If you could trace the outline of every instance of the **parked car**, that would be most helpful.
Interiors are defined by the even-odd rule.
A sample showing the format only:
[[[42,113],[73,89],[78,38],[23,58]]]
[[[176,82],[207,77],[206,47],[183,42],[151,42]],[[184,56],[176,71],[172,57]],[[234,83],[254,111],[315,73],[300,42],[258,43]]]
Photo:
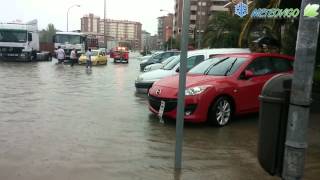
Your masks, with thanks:
[[[151,87],[154,82],[163,78],[177,74],[179,72],[179,68],[180,56],[177,57],[177,58],[173,60],[161,69],[156,70],[149,72],[143,73],[138,76],[135,82],[135,86],[138,93],[147,93],[148,91]],[[190,69],[196,65],[212,56],[220,54],[233,53],[246,52],[250,52],[250,50],[248,49],[232,48],[223,48],[219,49],[207,49],[188,51],[187,68]]]
[[[144,68],[144,72],[146,72],[156,70],[162,68],[173,60],[177,58],[177,56],[174,56],[170,57],[166,59],[161,63],[157,63],[149,65]]]
[[[283,73],[292,73],[293,69],[293,57],[278,54],[258,53],[246,53],[240,54],[220,55],[205,61],[199,64],[190,70],[187,75],[185,96],[185,121],[198,122],[210,121],[219,126],[224,126],[229,122],[233,115],[238,115],[248,113],[259,112],[259,102],[258,97],[265,83],[276,74]],[[161,112],[164,116],[175,119],[177,110],[177,100],[179,77],[177,74],[176,76],[168,77],[156,82],[149,91],[149,107],[150,111],[157,114]],[[159,110],[161,102],[165,103],[164,109]]]
[[[140,71],[143,71],[146,66],[157,63],[161,63],[162,62],[166,59],[172,56],[178,55],[181,53],[178,51],[166,51],[161,53],[160,53],[153,56],[146,60],[141,62],[140,65]]]
[[[143,56],[138,58],[139,61],[142,61],[139,63],[145,62],[147,62],[145,61],[156,55],[165,52],[163,51],[157,51],[155,52],[154,52],[151,54]]]
[[[91,57],[92,65],[103,65],[107,64],[107,57],[105,53],[106,52],[104,52],[100,50],[92,50],[92,55]],[[86,64],[87,60],[87,58],[86,54],[82,54],[79,58],[78,63],[81,64]]]
[[[145,55],[147,56],[142,56],[137,59],[140,61],[142,61],[150,58],[152,55]]]

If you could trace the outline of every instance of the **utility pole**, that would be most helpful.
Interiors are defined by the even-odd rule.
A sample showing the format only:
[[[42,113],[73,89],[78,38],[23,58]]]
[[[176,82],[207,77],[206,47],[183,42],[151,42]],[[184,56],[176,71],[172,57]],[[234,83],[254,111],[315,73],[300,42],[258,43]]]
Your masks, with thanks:
[[[190,0],[183,0],[183,19],[181,41],[180,47],[181,47],[180,63],[179,72],[179,82],[178,103],[177,109],[176,124],[176,139],[175,160],[175,169],[181,169],[182,160],[181,155],[182,157],[182,149],[183,135],[184,121],[184,117],[185,93],[187,65],[187,58],[188,44],[189,34],[190,12]]]
[[[319,19],[315,17],[308,17],[304,16],[304,9],[309,4],[319,4],[319,0],[302,0],[299,26],[297,40],[292,87],[289,111],[289,115],[287,129],[287,133],[285,145],[285,150],[282,177],[286,180],[299,180],[303,178],[305,155],[307,144],[307,134],[310,110],[312,89],[313,78],[316,59],[317,42],[319,33]]]
[[[173,47],[173,41],[174,27],[174,15],[172,14],[170,14],[170,18],[169,16],[170,20],[172,20],[172,22],[171,27],[172,25],[171,30],[170,45],[171,48],[169,49],[173,49],[172,45]]]
[[[107,43],[106,28],[106,0],[104,0],[104,43],[106,49],[107,47]]]

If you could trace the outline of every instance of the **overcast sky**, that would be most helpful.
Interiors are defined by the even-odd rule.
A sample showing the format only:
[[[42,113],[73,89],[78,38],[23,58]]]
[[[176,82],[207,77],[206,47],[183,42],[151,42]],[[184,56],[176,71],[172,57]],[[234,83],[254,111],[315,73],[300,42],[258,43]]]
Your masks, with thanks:
[[[26,22],[30,20],[37,19],[39,24],[39,29],[42,29],[46,27],[48,23],[53,23],[58,30],[66,30],[67,18],[67,11],[69,7],[75,4],[80,4],[82,7],[75,7],[70,9],[69,16],[69,30],[76,30],[80,29],[80,19],[84,14],[93,13],[103,18],[104,15],[103,10],[104,10],[103,6],[104,0],[3,0],[2,4],[0,7],[0,22],[9,22],[17,19]],[[164,9],[173,12],[174,10],[174,0],[107,0],[107,18],[119,20],[128,20],[142,22],[142,29],[154,34],[157,32],[157,17],[168,14],[165,12],[160,12],[160,9]]]

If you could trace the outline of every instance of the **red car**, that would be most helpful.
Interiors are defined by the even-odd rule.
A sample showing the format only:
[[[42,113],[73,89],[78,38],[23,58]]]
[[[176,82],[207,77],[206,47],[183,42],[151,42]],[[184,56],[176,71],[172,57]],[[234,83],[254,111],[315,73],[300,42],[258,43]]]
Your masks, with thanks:
[[[203,122],[208,120],[219,126],[223,126],[227,124],[233,115],[238,115],[248,113],[259,112],[259,101],[258,97],[266,81],[275,75],[281,73],[292,73],[293,69],[293,57],[278,54],[256,53],[244,53],[242,54],[236,54],[220,55],[202,62],[190,70],[187,75],[185,105],[185,121],[196,122]],[[176,118],[177,108],[177,101],[179,76],[175,75],[155,82],[149,91],[149,109],[154,113],[171,118]]]
[[[129,61],[129,53],[128,48],[124,47],[117,47],[112,53],[112,57],[114,60],[114,62],[120,62],[118,61],[122,62],[125,61],[123,62],[128,63]]]

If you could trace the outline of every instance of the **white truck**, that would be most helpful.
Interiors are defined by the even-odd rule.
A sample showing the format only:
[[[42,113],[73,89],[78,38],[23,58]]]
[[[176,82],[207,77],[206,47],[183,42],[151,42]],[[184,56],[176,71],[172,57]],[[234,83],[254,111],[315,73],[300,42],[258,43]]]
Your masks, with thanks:
[[[53,37],[54,45],[55,49],[58,49],[59,45],[62,49],[64,49],[66,55],[66,59],[68,59],[70,58],[70,54],[73,48],[75,48],[79,57],[82,53],[85,53],[86,47],[86,36],[84,33],[74,32],[56,32],[55,36]]]
[[[25,24],[21,23],[0,23],[0,59],[3,60],[26,61],[30,61],[37,60],[38,57],[50,57],[43,55],[46,53],[39,53],[39,37],[37,21],[36,19]]]

